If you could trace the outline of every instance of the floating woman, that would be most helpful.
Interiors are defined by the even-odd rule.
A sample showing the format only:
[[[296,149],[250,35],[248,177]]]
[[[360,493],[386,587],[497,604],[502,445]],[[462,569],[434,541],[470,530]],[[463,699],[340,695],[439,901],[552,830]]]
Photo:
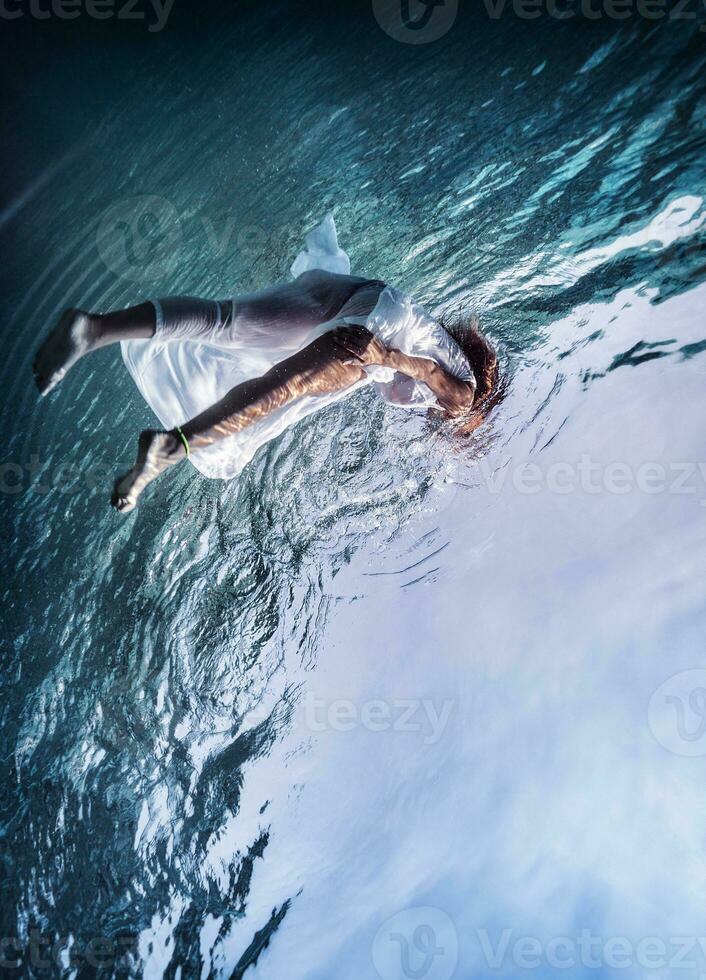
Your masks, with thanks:
[[[346,396],[365,384],[373,383],[386,401],[407,408],[434,408],[450,418],[468,417],[467,429],[480,424],[498,381],[497,355],[472,318],[451,328],[443,326],[405,295],[384,282],[350,275],[350,260],[338,244],[332,214],[307,236],[306,247],[291,266],[294,281],[222,302],[181,296],[158,300],[103,315],[68,309],[37,353],[33,368],[37,386],[43,396],[53,389],[82,355],[120,341],[123,359],[142,394],[166,429],[141,432],[135,465],[115,482],[111,502],[121,512],[132,510],[145,487],[161,473],[188,458],[206,477],[229,479],[238,474],[259,448],[302,418]]]

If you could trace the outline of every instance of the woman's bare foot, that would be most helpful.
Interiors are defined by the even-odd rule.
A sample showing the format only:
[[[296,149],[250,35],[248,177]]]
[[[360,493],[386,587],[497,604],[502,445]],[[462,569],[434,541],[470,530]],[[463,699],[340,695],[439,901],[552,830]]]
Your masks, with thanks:
[[[145,430],[140,435],[138,443],[138,453],[136,463],[130,471],[116,481],[110,502],[119,512],[128,512],[134,508],[141,493],[147,485],[166,469],[185,458],[186,454],[183,444],[178,437],[169,432],[150,430]]]
[[[61,381],[71,367],[95,346],[100,333],[99,318],[77,309],[68,309],[61,316],[56,326],[39,349],[33,365],[35,381],[40,393],[44,396]]]

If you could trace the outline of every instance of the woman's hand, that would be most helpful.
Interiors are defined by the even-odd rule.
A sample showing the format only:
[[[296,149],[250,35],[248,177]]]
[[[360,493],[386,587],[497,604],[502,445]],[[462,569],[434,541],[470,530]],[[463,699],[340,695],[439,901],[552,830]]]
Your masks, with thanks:
[[[389,367],[415,380],[423,381],[436,396],[438,405],[450,418],[459,418],[472,407],[475,395],[475,386],[454,377],[429,358],[412,356],[396,349],[388,350],[379,339],[362,326],[348,325],[335,328],[324,336],[331,345],[341,364],[362,367],[376,365]]]
[[[475,396],[475,386],[462,381],[452,376],[433,360],[425,357],[410,356],[401,351],[393,349],[389,352],[387,364],[395,370],[427,385],[436,397],[438,405],[448,417],[455,418],[463,415],[472,407]]]
[[[364,327],[356,325],[348,325],[335,328],[330,334],[331,338],[341,353],[341,358],[344,363],[353,363],[366,366],[379,365],[385,366],[388,362],[390,353],[380,340]]]

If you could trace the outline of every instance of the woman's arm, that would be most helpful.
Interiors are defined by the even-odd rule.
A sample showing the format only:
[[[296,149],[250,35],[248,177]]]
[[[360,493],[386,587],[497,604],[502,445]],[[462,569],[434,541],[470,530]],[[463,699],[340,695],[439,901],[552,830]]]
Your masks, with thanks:
[[[277,364],[262,376],[245,382],[233,388],[217,403],[181,427],[192,449],[204,447],[243,429],[288,403],[304,396],[330,394],[350,387],[365,377],[364,366],[384,363],[387,356],[385,347],[364,328],[356,326],[344,326],[329,331],[295,354]]]
[[[364,327],[348,328],[337,332],[341,341],[363,365],[380,365],[388,367],[413,380],[424,382],[436,397],[441,407],[451,416],[459,416],[472,407],[475,396],[475,383],[464,382],[450,374],[434,361],[429,358],[411,356],[397,349],[389,350],[373,335]],[[357,348],[350,346],[352,340],[357,344]]]
[[[472,407],[475,395],[475,385],[461,380],[451,375],[435,362],[427,358],[408,355],[398,350],[391,350],[384,364],[415,380],[425,383],[435,395],[441,407],[452,416],[459,416]]]
[[[192,448],[197,449],[238,432],[293,400],[309,395],[329,394],[351,387],[364,377],[365,366],[380,365],[389,367],[428,385],[444,409],[452,416],[460,415],[473,404],[474,386],[454,378],[429,359],[409,356],[399,351],[390,351],[364,327],[349,325],[328,331],[297,353],[277,364],[262,376],[243,383],[232,389],[217,403],[181,427]]]

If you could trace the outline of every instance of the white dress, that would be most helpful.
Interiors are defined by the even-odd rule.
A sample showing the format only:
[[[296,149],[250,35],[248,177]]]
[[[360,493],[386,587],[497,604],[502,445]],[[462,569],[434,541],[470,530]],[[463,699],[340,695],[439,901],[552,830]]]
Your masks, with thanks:
[[[294,283],[233,301],[244,314],[232,318],[227,326],[220,321],[220,303],[209,304],[219,312],[212,323],[197,325],[179,324],[173,329],[160,324],[160,304],[156,301],[157,327],[154,339],[121,342],[123,360],[141,393],[167,430],[181,425],[218,401],[234,386],[260,375],[325,332],[346,322],[364,325],[390,349],[398,349],[410,355],[430,358],[459,379],[475,385],[472,369],[457,344],[441,326],[407,296],[392,287],[360,279],[361,289],[348,311],[345,304],[332,317],[319,323],[313,304],[310,312],[305,304],[329,278],[334,284],[350,274],[349,256],[339,247],[332,214],[327,216],[306,238],[306,245],[291,266]],[[244,429],[190,455],[192,464],[207,477],[229,479],[239,474],[261,446],[304,417],[343,398],[364,385],[374,382],[384,399],[405,407],[418,408],[437,404],[428,386],[396,374],[391,368],[376,366],[367,368],[365,377],[349,388],[330,394],[300,397]],[[268,297],[276,298],[280,320],[290,307],[297,326],[278,330],[276,316],[271,323],[246,313],[267,308]],[[365,308],[366,290],[372,296]]]

